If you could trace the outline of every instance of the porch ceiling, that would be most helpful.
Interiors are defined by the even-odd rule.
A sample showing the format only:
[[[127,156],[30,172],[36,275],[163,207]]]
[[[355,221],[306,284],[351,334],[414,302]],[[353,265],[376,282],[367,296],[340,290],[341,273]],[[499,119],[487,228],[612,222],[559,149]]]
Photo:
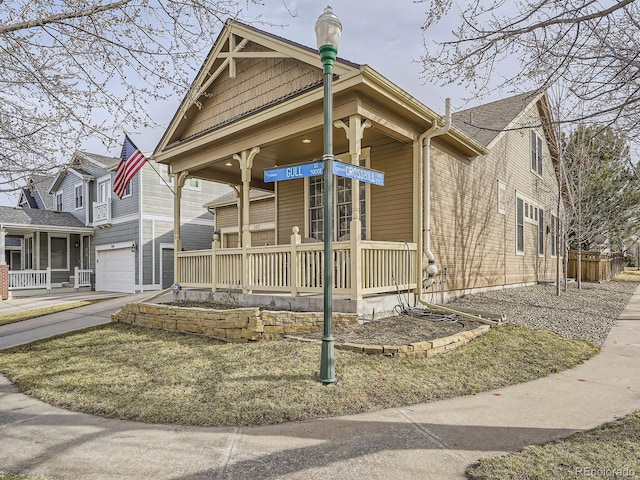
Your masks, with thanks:
[[[260,152],[254,157],[251,173],[251,183],[252,187],[269,191],[274,191],[274,183],[264,183],[264,170],[277,166],[314,161],[312,160],[321,158],[323,154],[323,129],[317,129],[298,133],[290,137],[261,146]],[[189,176],[197,177],[237,185],[242,183],[241,173],[239,162],[233,159],[233,154],[217,160],[196,169],[190,169]],[[374,128],[370,128],[365,130],[362,146],[374,146],[392,141],[387,135],[380,130]],[[337,155],[349,152],[349,145],[344,130],[333,128],[334,153]]]

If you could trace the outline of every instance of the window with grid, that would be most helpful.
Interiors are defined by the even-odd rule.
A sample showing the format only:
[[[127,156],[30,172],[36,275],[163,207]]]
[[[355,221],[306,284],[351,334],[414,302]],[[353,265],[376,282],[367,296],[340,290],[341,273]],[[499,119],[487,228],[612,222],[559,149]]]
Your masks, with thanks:
[[[309,236],[318,240],[323,241],[324,238],[323,233],[324,224],[323,219],[323,188],[324,184],[322,176],[309,177]]]
[[[538,210],[538,255],[544,255],[545,232],[544,217],[544,213],[542,209],[535,209]]]
[[[83,185],[79,185],[75,186],[75,209],[79,209],[83,207]]]
[[[516,253],[524,253],[524,203],[523,199],[518,197],[516,203]]]
[[[552,213],[550,223],[550,234],[551,238],[550,245],[551,252],[550,253],[552,257],[557,256],[557,219]]]
[[[533,131],[531,131],[531,171],[535,173],[541,177],[543,172],[542,167],[542,138]]]
[[[352,180],[344,177],[334,176],[334,223],[334,235],[337,240],[350,234],[350,223],[352,219]],[[309,177],[309,236],[323,241],[323,198],[324,180],[322,176]],[[367,184],[360,181],[359,186],[360,197],[359,198],[361,227],[361,238],[366,239],[366,203]],[[366,157],[360,160],[360,166],[366,167]]]

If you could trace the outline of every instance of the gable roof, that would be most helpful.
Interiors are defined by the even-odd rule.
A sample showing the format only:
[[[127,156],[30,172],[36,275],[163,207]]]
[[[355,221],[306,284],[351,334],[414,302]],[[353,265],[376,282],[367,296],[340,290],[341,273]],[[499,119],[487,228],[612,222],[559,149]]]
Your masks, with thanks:
[[[49,210],[17,208],[4,206],[0,206],[0,225],[6,228],[13,229],[27,228],[31,230],[39,229],[49,231],[56,231],[72,233],[91,233],[95,229],[87,227],[78,219],[69,212],[60,212]]]
[[[230,205],[237,205],[238,199],[236,192],[232,191],[213,199],[212,201],[206,203],[203,207],[208,208],[220,207]],[[273,192],[267,192],[262,190],[256,189],[250,189],[249,194],[249,200],[252,201],[276,196]]]
[[[53,202],[52,196],[47,192],[53,178],[44,175],[32,174],[27,181],[22,193],[18,200],[18,207],[24,195],[24,197],[31,208],[40,208],[41,204],[43,209],[48,209],[52,208]],[[31,202],[35,202],[35,205]]]
[[[23,200],[25,201],[29,208],[39,208],[36,200],[28,187],[24,187],[21,191],[21,193],[18,199],[18,206],[22,206]]]
[[[51,193],[56,189],[69,172],[84,180],[95,180],[96,176],[100,174],[105,173],[111,169],[116,167],[120,160],[119,158],[110,157],[83,151],[76,151],[68,164],[60,170],[51,183],[47,191]]]
[[[544,94],[534,91],[517,95],[478,106],[458,112],[452,114],[452,122],[465,132],[468,136],[487,147],[496,140],[499,135],[507,129],[533,102],[538,100]]]
[[[208,55],[155,149],[155,154],[177,142],[201,135],[223,124],[221,122],[182,138],[180,130],[189,113],[201,108],[203,102],[213,95],[211,91],[215,83],[226,71],[228,78],[235,78],[238,73],[237,67],[243,59],[296,60],[315,72],[318,78],[313,84],[311,79],[303,80],[295,92],[283,91],[281,97],[272,99],[269,105],[257,102],[253,105],[246,104],[233,108],[233,115],[225,119],[225,123],[230,123],[304,92],[307,88],[315,88],[322,84],[322,66],[316,50],[234,20],[228,19]],[[359,65],[338,57],[334,66],[334,75],[340,75],[361,69]]]

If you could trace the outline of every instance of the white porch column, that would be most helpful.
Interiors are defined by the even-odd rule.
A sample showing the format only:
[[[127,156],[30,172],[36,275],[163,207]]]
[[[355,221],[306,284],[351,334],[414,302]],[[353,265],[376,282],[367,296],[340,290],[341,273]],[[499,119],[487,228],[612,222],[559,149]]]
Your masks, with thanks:
[[[351,190],[352,198],[352,219],[350,223],[351,259],[351,299],[357,300],[362,298],[362,261],[360,253],[361,249],[360,192],[359,188],[360,182],[356,180],[352,180],[352,186]],[[349,143],[349,152],[352,165],[359,166],[361,157],[362,141],[364,129],[371,126],[370,120],[363,121],[361,115],[353,115],[349,117],[349,126],[341,120],[334,122],[334,126],[345,130]]]
[[[238,225],[237,229],[238,233],[238,243],[235,248],[242,246],[242,214],[243,210],[242,191],[242,185],[229,185],[234,191],[236,195],[237,213],[237,219]]]
[[[187,171],[182,171],[175,176],[174,214],[174,282],[179,282],[181,277],[180,274],[180,268],[178,258],[179,253],[182,251],[181,232],[181,202],[182,190],[187,176],[189,172]]]
[[[6,265],[6,229],[4,228],[0,228],[0,265]]]
[[[254,158],[260,151],[260,147],[255,147],[250,150],[245,150],[238,154],[234,154],[233,158],[239,162],[242,176],[242,199],[241,203],[242,209],[242,234],[241,243],[243,247],[251,247],[250,220],[249,209],[250,199],[249,195],[250,191],[251,171]]]

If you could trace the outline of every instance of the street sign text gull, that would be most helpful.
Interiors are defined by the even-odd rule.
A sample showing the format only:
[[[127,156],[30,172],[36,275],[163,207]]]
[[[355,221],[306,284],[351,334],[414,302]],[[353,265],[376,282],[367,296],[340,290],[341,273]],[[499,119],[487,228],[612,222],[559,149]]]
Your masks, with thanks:
[[[310,162],[306,163],[296,164],[283,167],[278,167],[264,170],[264,182],[266,183],[278,181],[289,180],[314,176],[319,176],[323,174],[323,166],[322,162]]]

